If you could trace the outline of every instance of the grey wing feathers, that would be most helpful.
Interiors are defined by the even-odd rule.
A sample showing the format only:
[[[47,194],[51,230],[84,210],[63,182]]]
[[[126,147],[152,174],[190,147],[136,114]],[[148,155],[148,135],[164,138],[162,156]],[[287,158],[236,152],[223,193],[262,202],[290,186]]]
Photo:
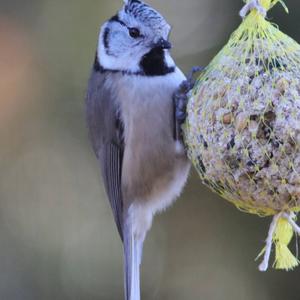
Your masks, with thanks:
[[[106,75],[101,73],[94,69],[90,77],[86,101],[86,105],[87,123],[89,128],[90,138],[95,152],[100,163],[105,186],[114,216],[117,227],[122,240],[123,240],[123,205],[121,187],[121,183],[122,165],[124,145],[123,145],[121,129],[121,123],[118,119],[116,104],[110,92],[105,86]]]
[[[113,143],[105,145],[103,151],[100,152],[100,161],[102,162],[101,167],[104,181],[106,189],[110,202],[114,215],[115,221],[121,238],[123,241],[123,207],[121,189],[121,181],[122,163],[123,151],[120,147]]]

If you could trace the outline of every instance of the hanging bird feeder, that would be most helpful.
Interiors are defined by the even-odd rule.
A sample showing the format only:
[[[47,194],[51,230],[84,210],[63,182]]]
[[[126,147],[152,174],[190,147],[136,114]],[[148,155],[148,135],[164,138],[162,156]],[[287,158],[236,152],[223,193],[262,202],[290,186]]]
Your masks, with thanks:
[[[248,1],[240,13],[244,20],[239,28],[234,32],[226,45],[200,76],[190,97],[187,109],[188,116],[184,127],[185,141],[188,148],[188,155],[206,185],[243,211],[261,216],[273,216],[265,246],[260,255],[264,257],[259,269],[263,271],[267,270],[272,246],[276,247],[274,268],[289,270],[298,265],[299,261],[287,247],[295,232],[299,233],[300,229],[296,224],[296,213],[300,211],[300,45],[281,31],[266,19],[266,12],[279,2],[287,9],[282,1],[275,0]]]

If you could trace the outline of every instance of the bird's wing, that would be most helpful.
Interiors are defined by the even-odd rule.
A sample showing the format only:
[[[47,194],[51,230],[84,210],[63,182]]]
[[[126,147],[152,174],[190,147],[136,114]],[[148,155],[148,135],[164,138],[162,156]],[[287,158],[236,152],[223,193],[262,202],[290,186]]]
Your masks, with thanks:
[[[125,266],[124,270],[125,296],[126,300],[140,300],[140,266],[143,240],[139,240],[134,236],[132,224],[126,220],[128,214],[123,212],[123,203],[121,187],[122,161],[123,161],[124,147],[122,122],[118,116],[118,111],[114,97],[105,85],[106,75],[100,72],[95,60],[96,64],[90,78],[87,96],[87,121],[89,128],[90,136],[94,150],[100,163],[105,185],[119,233],[123,242]]]
[[[116,103],[110,91],[105,86],[106,75],[100,72],[94,66],[89,82],[86,103],[87,122],[88,124],[90,136],[94,150],[100,163],[106,191],[109,199],[116,223],[121,238],[123,241],[123,205],[121,187],[122,164],[124,149],[122,127],[122,123],[118,117]]]

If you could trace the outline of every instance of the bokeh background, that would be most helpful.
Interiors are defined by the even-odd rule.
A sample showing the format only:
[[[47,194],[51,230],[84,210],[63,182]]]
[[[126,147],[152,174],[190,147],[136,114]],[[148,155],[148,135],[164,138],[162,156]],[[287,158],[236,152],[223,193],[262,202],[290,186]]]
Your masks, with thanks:
[[[121,6],[121,0],[60,0],[0,0],[0,300],[49,300],[115,300],[122,299],[123,291],[121,244],[104,191],[97,163],[88,140],[84,114],[84,101],[86,86],[96,47],[99,26]],[[171,209],[156,218],[153,228],[146,241],[142,277],[143,299],[186,300],[279,300],[300,299],[299,269],[289,273],[271,270],[263,274],[258,272],[254,258],[263,246],[270,220],[244,214],[202,186],[194,171],[183,195]],[[239,23],[238,12],[242,5],[242,0],[148,0],[150,4],[162,12],[173,26],[172,40],[174,44],[173,54],[180,67],[187,72],[192,65],[206,65],[222,46]],[[300,4],[298,0],[285,0],[291,12],[288,16],[279,5],[270,12],[269,17],[291,36],[300,42]],[[295,240],[292,246],[296,248]]]

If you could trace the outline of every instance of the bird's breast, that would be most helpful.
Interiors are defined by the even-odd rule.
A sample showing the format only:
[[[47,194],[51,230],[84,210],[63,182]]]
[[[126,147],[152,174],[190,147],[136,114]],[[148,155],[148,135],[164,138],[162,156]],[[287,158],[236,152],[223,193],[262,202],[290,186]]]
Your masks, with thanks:
[[[184,79],[184,75],[178,70],[175,74],[171,74],[155,78],[137,78],[134,82],[130,82],[119,90],[119,96],[121,112],[124,128],[125,151],[123,162],[123,172],[122,179],[125,198],[144,198],[152,194],[155,189],[163,188],[167,187],[169,183],[173,181],[179,169],[186,166],[186,160],[184,152],[178,154],[178,148],[174,139],[174,114],[173,95],[179,85]]]
[[[162,76],[147,77],[143,76],[128,76],[124,78],[124,82],[119,90],[118,95],[119,105],[121,109],[121,114],[123,122],[126,145],[130,146],[136,146],[145,142],[145,141],[163,145],[166,141],[170,142],[173,140],[174,114],[173,95],[176,90],[184,79],[184,76],[178,68],[174,73]]]

